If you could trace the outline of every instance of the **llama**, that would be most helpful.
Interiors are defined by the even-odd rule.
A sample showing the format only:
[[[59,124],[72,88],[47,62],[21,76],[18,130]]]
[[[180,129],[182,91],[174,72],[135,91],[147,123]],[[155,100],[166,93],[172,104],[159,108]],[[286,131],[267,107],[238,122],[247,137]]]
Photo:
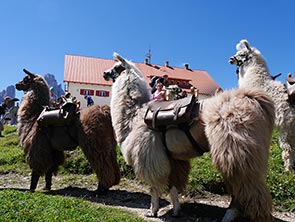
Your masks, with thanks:
[[[255,48],[251,47],[247,40],[242,40],[236,45],[237,53],[229,59],[230,64],[237,65],[238,67],[238,77],[239,75],[238,83],[240,88],[252,88],[254,87],[262,89],[273,99],[275,106],[275,124],[278,128],[280,133],[279,138],[279,143],[282,150],[282,156],[284,163],[284,167],[286,171],[291,171],[295,169],[295,107],[289,103],[286,88],[281,82],[275,80],[270,74],[265,60],[259,51]]]
[[[117,61],[113,67],[103,73],[105,80],[113,80],[111,102],[111,117],[117,140],[126,163],[132,166],[137,178],[144,181],[150,186],[151,206],[147,215],[157,218],[159,209],[159,198],[163,191],[168,188],[170,197],[173,207],[173,216],[178,216],[181,208],[178,197],[178,193],[183,191],[187,182],[190,169],[189,159],[202,155],[203,151],[210,152],[214,166],[220,171],[231,196],[231,203],[223,218],[222,222],[229,222],[241,217],[248,217],[251,221],[268,222],[272,221],[272,203],[270,194],[265,182],[269,152],[269,148],[274,122],[274,106],[272,101],[262,90],[240,89],[224,92],[204,101],[198,118],[192,119],[189,131],[192,137],[204,151],[195,149],[185,133],[176,126],[171,126],[164,132],[148,128],[143,119],[149,103],[150,93],[146,82],[141,73],[134,64],[115,53],[114,56]]]
[[[45,127],[38,124],[37,120],[44,108],[44,106],[48,106],[50,101],[49,88],[44,78],[40,75],[31,73],[24,69],[24,71],[27,75],[19,82],[15,85],[17,90],[21,90],[26,92],[19,107],[17,128],[20,142],[25,154],[26,161],[32,170],[30,189],[32,192],[36,189],[40,176],[45,175],[45,190],[51,190],[52,182],[52,176],[57,172],[59,165],[63,164],[64,160],[64,150],[70,150],[74,149],[79,145],[83,151],[99,180],[98,186],[95,192],[98,194],[103,194],[107,192],[110,187],[119,183],[120,179],[120,172],[116,157],[116,143],[111,122],[110,112],[109,107],[103,106],[92,106],[81,111],[81,113],[75,113],[75,117],[69,124],[57,126],[50,125]]]
[[[169,101],[170,100],[176,100],[184,97],[183,94],[183,93],[187,91],[181,89],[178,85],[169,85],[169,86],[165,88],[165,100]]]

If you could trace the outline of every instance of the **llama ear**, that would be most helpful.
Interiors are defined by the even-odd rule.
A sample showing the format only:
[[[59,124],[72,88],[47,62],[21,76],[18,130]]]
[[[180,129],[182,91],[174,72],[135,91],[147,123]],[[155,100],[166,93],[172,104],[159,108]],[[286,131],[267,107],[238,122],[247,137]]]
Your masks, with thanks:
[[[236,46],[236,50],[239,51],[243,49],[243,48],[247,48],[250,52],[251,50],[251,48],[247,40],[243,39],[245,40],[241,40]]]
[[[248,50],[251,51],[251,48],[247,40],[243,40],[242,39],[243,43]]]
[[[26,74],[30,76],[30,78],[34,78],[35,76],[35,74],[34,74],[29,71],[25,69],[23,69],[23,70]]]
[[[114,54],[114,58],[116,61],[120,61],[122,63],[123,67],[126,67],[124,68],[128,67],[128,63],[123,57],[118,54],[119,53],[114,52],[113,56]]]

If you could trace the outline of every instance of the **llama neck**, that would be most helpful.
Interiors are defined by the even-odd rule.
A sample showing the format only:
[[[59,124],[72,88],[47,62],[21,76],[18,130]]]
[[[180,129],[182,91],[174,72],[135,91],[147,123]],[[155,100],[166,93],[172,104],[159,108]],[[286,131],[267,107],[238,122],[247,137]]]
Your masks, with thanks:
[[[272,98],[274,102],[275,106],[276,114],[276,126],[280,125],[279,123],[283,122],[284,116],[281,115],[281,110],[285,109],[289,109],[288,98],[285,87],[281,82],[273,80],[269,74],[269,72],[264,60],[259,62],[253,63],[246,66],[242,65],[241,73],[239,76],[239,88],[257,88],[261,89],[266,92],[266,94]]]
[[[260,58],[252,59],[252,60],[249,64],[245,64],[240,67],[239,72],[239,87],[241,88],[250,87],[265,88],[266,85],[268,85],[267,82],[272,80],[270,74],[269,76],[269,71],[264,59]]]
[[[46,90],[43,92],[38,89],[38,93],[32,90],[33,91],[28,91],[24,96],[18,110],[18,133],[20,137],[21,143],[23,134],[28,133],[27,131],[30,130],[35,123],[36,120],[44,108],[44,106],[50,105],[49,104],[49,90]]]
[[[116,138],[119,145],[125,140],[133,128],[133,124],[136,120],[140,111],[144,104],[150,101],[150,94],[144,79],[137,79],[131,83],[135,85],[131,85],[129,81],[129,83],[116,81],[112,88],[111,111],[112,121],[114,129],[116,134]]]
[[[120,107],[124,104],[121,103],[119,107],[111,105],[111,112],[113,125],[115,132],[118,144],[120,145],[124,141],[131,131],[135,116],[136,116],[137,111],[140,107],[139,106],[135,106],[129,107],[128,105],[124,107]]]

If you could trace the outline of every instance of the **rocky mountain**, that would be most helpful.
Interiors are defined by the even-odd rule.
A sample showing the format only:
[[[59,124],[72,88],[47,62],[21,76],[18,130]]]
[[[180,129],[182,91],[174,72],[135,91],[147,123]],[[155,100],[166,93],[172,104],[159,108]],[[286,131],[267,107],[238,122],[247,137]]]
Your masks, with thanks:
[[[16,93],[15,92],[15,88],[12,84],[11,86],[9,86],[5,89],[0,92],[0,102],[4,102],[3,101],[6,96],[12,97],[10,98],[14,98]]]
[[[44,76],[44,77],[47,82],[49,86],[49,87],[53,87],[54,89],[54,91],[57,96],[57,97],[61,97],[60,96],[65,94],[64,90],[63,89],[62,84],[58,84],[56,80],[54,75],[49,73]]]
[[[50,87],[54,87],[54,91],[57,96],[59,97],[62,95],[64,95],[64,91],[62,85],[63,84],[58,84],[56,80],[54,75],[52,74],[46,74],[44,77],[47,82],[49,86]],[[16,90],[14,85],[11,85],[1,91],[0,92],[0,103],[3,102],[4,98],[7,96],[12,97],[10,98],[15,98],[16,94]],[[20,99],[22,98],[17,98]]]

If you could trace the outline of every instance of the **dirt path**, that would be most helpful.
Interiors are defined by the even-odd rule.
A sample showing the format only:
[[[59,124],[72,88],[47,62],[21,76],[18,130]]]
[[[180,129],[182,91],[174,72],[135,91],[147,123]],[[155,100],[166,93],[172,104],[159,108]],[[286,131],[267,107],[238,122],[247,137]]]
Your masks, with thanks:
[[[229,197],[208,193],[201,195],[196,195],[192,197],[182,196],[180,198],[182,206],[181,216],[175,218],[171,217],[171,206],[166,196],[163,196],[160,202],[161,208],[159,214],[159,218],[151,218],[145,217],[150,204],[150,197],[148,194],[148,188],[144,185],[136,181],[123,179],[118,186],[114,186],[107,195],[101,196],[96,196],[90,191],[96,189],[96,179],[94,175],[89,176],[73,175],[68,176],[60,175],[54,178],[52,191],[48,194],[52,195],[71,196],[80,198],[98,204],[107,205],[132,211],[149,221],[161,222],[165,221],[174,222],[191,222],[195,221],[202,222],[217,222],[221,220],[229,203]],[[14,174],[6,174],[0,175],[0,189],[14,189],[27,190],[30,183],[30,175]],[[295,214],[288,212],[274,212],[275,221],[280,221],[295,222]],[[41,188],[44,186],[44,179],[42,178],[37,189],[37,192],[43,192]]]

